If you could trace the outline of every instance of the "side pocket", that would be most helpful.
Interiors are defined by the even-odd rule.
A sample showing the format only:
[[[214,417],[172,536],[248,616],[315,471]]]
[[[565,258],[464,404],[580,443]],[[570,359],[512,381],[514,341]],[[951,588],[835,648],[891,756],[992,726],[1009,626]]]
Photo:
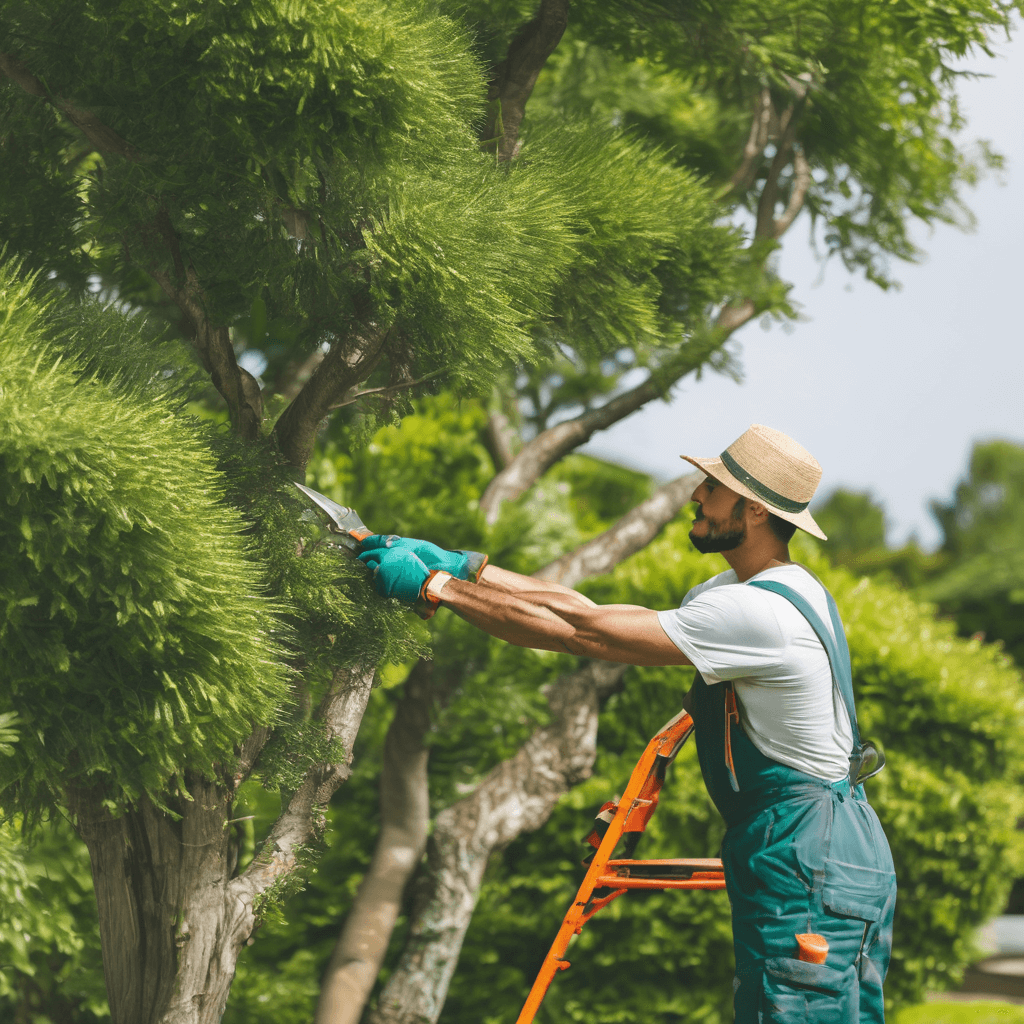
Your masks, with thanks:
[[[790,958],[777,957],[764,961],[760,1014],[761,1024],[857,1024],[859,1017],[859,983],[856,968],[852,965],[843,971]]]
[[[825,861],[822,900],[825,908],[837,915],[872,923],[878,922],[889,897],[894,882],[892,873],[832,859]]]

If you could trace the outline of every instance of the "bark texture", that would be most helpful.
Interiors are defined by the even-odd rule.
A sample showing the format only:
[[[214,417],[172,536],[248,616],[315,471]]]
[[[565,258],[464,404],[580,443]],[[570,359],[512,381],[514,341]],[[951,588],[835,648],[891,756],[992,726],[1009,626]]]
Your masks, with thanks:
[[[190,947],[194,929],[201,945],[221,932],[223,913],[195,906],[215,891],[223,896],[229,875],[227,814],[229,789],[203,780],[191,780],[187,784],[192,800],[179,801],[180,821],[175,821],[145,800],[121,816],[113,817],[97,791],[70,793],[69,804],[77,820],[78,829],[89,850],[98,909],[105,979],[113,1024],[155,1024],[174,1021],[219,1022],[234,965],[225,979],[222,961],[215,958],[198,965]],[[167,1013],[168,1008],[184,996],[188,1013]]]
[[[430,727],[437,691],[443,684],[433,685],[433,663],[421,660],[411,671],[385,740],[380,785],[381,825],[373,857],[357,893],[324,976],[315,1019],[317,1024],[357,1024],[377,978],[399,913],[406,883],[423,856],[430,822],[429,794],[427,773],[429,752],[425,739]]]
[[[488,90],[488,117],[481,135],[484,147],[490,150],[493,146],[500,161],[511,161],[518,152],[518,136],[526,105],[542,68],[560,41],[568,22],[569,0],[541,0],[537,13],[520,31],[510,44],[505,60],[495,68]]]
[[[384,354],[387,332],[370,321],[366,310],[367,320],[358,327],[349,344],[336,343],[318,362],[305,383],[280,417],[275,427],[275,433],[282,452],[290,465],[303,469],[309,460],[320,424],[328,415],[334,405],[347,390],[371,374]]]
[[[228,815],[238,784],[243,780],[266,736],[262,729],[243,745],[238,774],[218,781],[190,777],[183,782],[188,794],[176,801],[177,820],[145,799],[118,816],[112,815],[100,790],[77,789],[66,794],[77,828],[89,850],[98,908],[105,979],[113,1024],[217,1024],[223,1017],[239,951],[257,924],[256,901],[298,867],[301,850],[319,829],[320,808],[350,773],[351,749],[372,687],[373,671],[359,668],[339,671],[319,711],[327,731],[342,742],[347,754],[341,763],[312,766],[254,862],[235,878]]]
[[[489,855],[526,831],[535,830],[547,820],[556,802],[568,789],[589,776],[595,759],[599,702],[617,686],[627,666],[593,662],[550,685],[546,694],[553,716],[551,724],[536,732],[518,753],[491,770],[474,792],[438,815],[428,845],[428,871],[426,884],[417,901],[411,933],[400,960],[369,1019],[372,1024],[420,1024],[438,1020],[472,914]]]

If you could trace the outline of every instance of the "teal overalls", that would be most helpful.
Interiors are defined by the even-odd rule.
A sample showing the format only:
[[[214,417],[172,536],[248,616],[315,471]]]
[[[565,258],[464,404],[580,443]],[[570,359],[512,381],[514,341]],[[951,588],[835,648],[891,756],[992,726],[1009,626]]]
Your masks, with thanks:
[[[734,1005],[737,1024],[851,1024],[884,1021],[882,985],[890,960],[896,885],[890,849],[875,813],[868,803],[862,785],[851,785],[849,778],[831,784],[774,761],[756,748],[740,724],[731,683],[709,686],[697,673],[691,696],[699,761],[708,792],[728,826],[721,853],[732,914],[736,968]],[[786,597],[807,619],[828,653],[833,679],[849,712],[856,751],[860,744],[853,699],[850,660],[842,625],[832,597],[827,595],[836,643],[810,605],[791,588],[771,580],[748,583]],[[830,948],[823,965],[796,960],[798,933],[816,933],[825,937]]]

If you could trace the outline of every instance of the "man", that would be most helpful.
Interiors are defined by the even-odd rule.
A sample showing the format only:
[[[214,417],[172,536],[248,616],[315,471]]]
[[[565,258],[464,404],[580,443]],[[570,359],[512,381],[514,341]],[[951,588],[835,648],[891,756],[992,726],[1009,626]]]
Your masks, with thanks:
[[[888,967],[896,886],[888,843],[857,779],[870,747],[861,745],[854,712],[848,650],[834,602],[814,575],[789,559],[788,543],[797,527],[825,540],[807,508],[821,478],[821,468],[803,447],[778,431],[755,424],[715,460],[684,457],[707,474],[692,496],[698,507],[690,539],[700,552],[720,551],[732,568],[689,591],[679,609],[659,612],[633,605],[598,605],[570,589],[501,570],[476,553],[446,551],[424,541],[378,536],[367,538],[360,558],[374,569],[378,592],[433,608],[443,604],[483,630],[512,644],[635,665],[693,665],[698,672],[684,704],[693,716],[700,764],[709,793],[728,825],[721,854],[732,911],[736,960],[735,1019],[743,1023],[884,1021],[882,983]],[[798,956],[798,936],[822,936],[829,947],[823,963]]]

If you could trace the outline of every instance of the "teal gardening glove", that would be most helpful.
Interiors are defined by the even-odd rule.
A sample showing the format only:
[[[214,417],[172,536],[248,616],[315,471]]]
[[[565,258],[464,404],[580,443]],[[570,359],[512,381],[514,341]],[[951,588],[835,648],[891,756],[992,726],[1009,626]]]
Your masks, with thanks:
[[[421,591],[431,572],[421,559],[412,551],[405,548],[382,548],[362,552],[358,558],[373,571],[375,589],[380,596],[394,598],[414,605],[419,599]]]
[[[408,551],[416,555],[423,563],[429,571],[442,570],[463,581],[477,582],[482,571],[488,560],[488,556],[479,552],[444,549],[428,541],[391,535],[372,535],[363,539],[361,546],[362,552],[367,553],[390,551]]]

